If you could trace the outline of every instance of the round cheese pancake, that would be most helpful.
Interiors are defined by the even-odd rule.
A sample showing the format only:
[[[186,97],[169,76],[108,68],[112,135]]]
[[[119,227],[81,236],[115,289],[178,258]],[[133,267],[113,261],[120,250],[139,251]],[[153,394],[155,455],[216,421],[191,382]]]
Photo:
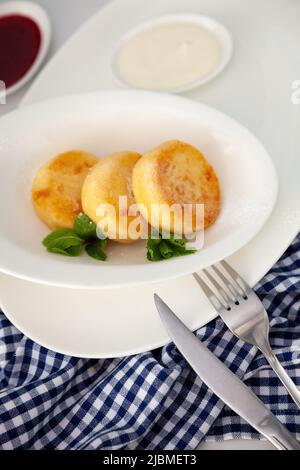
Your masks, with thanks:
[[[190,230],[184,230],[184,233],[191,233],[214,223],[220,211],[221,197],[218,179],[213,169],[199,150],[192,146],[183,142],[174,140],[164,143],[141,157],[133,170],[133,190],[136,201],[140,206],[141,212],[148,222],[157,229],[178,233],[176,219],[173,213],[169,211],[171,205],[178,205],[183,227],[183,217],[190,217]],[[203,205],[204,217],[197,217],[196,204]]]
[[[83,210],[98,226],[101,231],[110,239],[123,243],[129,243],[134,241],[140,237],[131,237],[128,231],[129,226],[137,217],[129,215],[129,208],[135,201],[132,189],[132,172],[136,162],[140,159],[140,154],[126,151],[113,154],[99,160],[89,173],[83,185],[82,192],[82,204]]]
[[[75,216],[82,211],[81,200],[81,191],[83,182],[89,170],[99,160],[91,154],[85,152],[73,150],[68,152],[63,153],[57,156],[39,170],[34,179],[32,189],[32,198],[35,209],[42,221],[52,229],[65,228],[72,228]]]

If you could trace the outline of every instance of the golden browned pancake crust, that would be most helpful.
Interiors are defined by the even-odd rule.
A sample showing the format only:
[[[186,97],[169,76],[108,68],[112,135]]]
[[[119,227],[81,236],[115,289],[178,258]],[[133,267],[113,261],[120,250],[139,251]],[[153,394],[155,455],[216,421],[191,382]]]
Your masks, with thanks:
[[[81,191],[83,182],[89,170],[97,162],[97,158],[89,153],[75,150],[63,153],[57,156],[39,170],[34,179],[32,189],[32,198],[35,209],[42,221],[52,229],[65,228],[72,228],[75,216],[82,211],[81,200]]]
[[[185,204],[204,204],[204,229],[214,223],[220,211],[221,201],[221,195],[219,181],[212,167],[207,161],[200,151],[191,145],[180,141],[175,140],[164,143],[153,150],[145,154],[137,163],[133,172],[133,190],[137,203],[144,205],[147,209],[147,214],[142,212],[150,223],[151,207],[152,204],[166,204],[170,206],[177,203],[182,206]],[[193,230],[198,230],[199,228],[196,223],[196,217],[193,216]],[[166,229],[160,223],[159,229]]]
[[[132,189],[132,172],[136,162],[140,159],[140,154],[127,151],[112,154],[99,160],[89,173],[83,185],[82,192],[82,203],[83,211],[97,224],[102,222],[104,217],[97,215],[97,210],[100,205],[109,204],[115,208],[116,212],[116,234],[108,233],[108,237],[116,241],[123,243],[128,243],[136,241],[129,237],[121,239],[120,234],[121,227],[119,215],[119,196],[126,196],[128,209],[135,201]],[[121,219],[124,215],[124,223],[126,216],[127,220],[123,227],[128,227],[135,217],[129,216],[127,210],[125,215],[121,213]],[[112,217],[109,223],[112,228],[113,226]],[[127,234],[122,231],[122,236]]]

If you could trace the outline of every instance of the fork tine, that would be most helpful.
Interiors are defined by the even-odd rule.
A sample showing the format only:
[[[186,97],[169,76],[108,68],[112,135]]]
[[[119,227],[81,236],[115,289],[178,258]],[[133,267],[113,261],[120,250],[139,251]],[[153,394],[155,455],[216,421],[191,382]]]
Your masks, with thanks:
[[[193,275],[195,279],[200,286],[204,293],[215,309],[219,310],[221,306],[221,302],[220,301],[215,294],[210,288],[201,278],[197,273],[193,273]]]
[[[226,308],[228,308],[228,303],[219,293],[218,297],[215,293],[208,285],[197,273],[193,273],[193,275],[195,279],[198,283],[209,300],[217,310],[218,309],[220,308],[221,304]],[[219,305],[215,305],[214,299],[216,299],[219,303]]]
[[[193,275],[195,279],[198,283],[204,292],[205,294],[208,298],[209,299],[213,296],[215,296],[214,292],[210,289],[210,288],[202,279],[197,273],[193,273]]]
[[[224,260],[220,262],[220,263],[231,278],[235,285],[240,291],[243,295],[247,296],[250,289],[250,288],[246,282],[241,277],[225,260]]]
[[[216,279],[211,275],[207,269],[204,269],[203,271],[207,277],[217,290],[224,300],[226,307],[229,307],[230,298],[226,291],[225,291]]]
[[[210,266],[217,275],[223,282],[229,291],[230,291],[231,297],[234,302],[236,301],[238,296],[241,295],[241,290],[236,288],[236,286],[234,282],[229,282],[231,281],[224,276],[224,275],[216,265]]]

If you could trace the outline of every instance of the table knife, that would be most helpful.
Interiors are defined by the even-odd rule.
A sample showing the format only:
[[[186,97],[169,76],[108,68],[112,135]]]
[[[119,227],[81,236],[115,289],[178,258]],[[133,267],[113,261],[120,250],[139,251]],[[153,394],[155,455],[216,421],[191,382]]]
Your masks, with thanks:
[[[208,349],[184,324],[158,295],[154,294],[154,299],[156,307],[160,315],[162,321],[171,338],[181,353],[193,369],[201,379],[208,387],[215,394],[236,413],[273,444],[278,450],[300,450],[300,444],[276,417],[251,390],[212,353]]]

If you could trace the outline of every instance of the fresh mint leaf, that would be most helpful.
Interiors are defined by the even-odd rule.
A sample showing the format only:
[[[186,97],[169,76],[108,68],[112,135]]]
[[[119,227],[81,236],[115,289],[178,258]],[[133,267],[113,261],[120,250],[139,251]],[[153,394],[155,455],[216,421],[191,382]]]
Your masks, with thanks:
[[[80,213],[75,219],[73,229],[62,229],[56,230],[51,233],[43,240],[43,244],[49,252],[69,256],[79,256],[83,249],[84,245],[86,245],[86,252],[93,258],[98,260],[105,261],[107,257],[105,250],[107,239],[102,240],[97,237],[96,225],[85,213]]]
[[[174,252],[172,248],[173,247],[169,245],[166,240],[162,240],[159,245],[159,249],[162,257],[164,259],[168,259],[173,257],[174,256]]]
[[[160,261],[165,259],[169,259],[173,257],[183,256],[195,253],[198,250],[192,249],[187,249],[186,246],[187,241],[184,239],[176,239],[172,233],[169,239],[163,239],[161,233],[158,239],[153,239],[149,235],[147,242],[147,257],[149,261]]]
[[[173,245],[177,248],[186,248],[186,243],[187,243],[185,239],[181,239],[175,238],[174,234],[170,234],[170,239],[168,239],[169,244]]]
[[[47,251],[50,251],[48,252],[59,254],[67,256],[74,257],[80,256],[81,252],[82,252],[83,244],[75,246],[63,249],[57,247],[53,247],[49,249],[47,247]]]
[[[195,249],[191,248],[189,249],[185,248],[183,249],[181,248],[174,251],[174,257],[184,256],[196,253],[198,251]]]
[[[96,231],[97,227],[95,223],[85,214],[84,213],[80,213],[80,214],[76,216],[74,223],[74,232],[81,238],[85,240],[89,240],[95,238],[97,238],[97,234]]]
[[[99,239],[86,244],[86,251],[89,256],[97,260],[104,261],[107,259],[107,256],[104,250],[105,250],[107,242],[107,239],[103,240]]]
[[[158,261],[162,259],[162,256],[159,247],[161,240],[161,238],[157,239],[152,239],[149,235],[147,242],[147,257],[149,261]]]
[[[48,252],[69,256],[75,257],[80,255],[82,251],[84,242],[73,230],[69,229],[58,229],[49,234],[43,241],[43,244],[46,248]]]

